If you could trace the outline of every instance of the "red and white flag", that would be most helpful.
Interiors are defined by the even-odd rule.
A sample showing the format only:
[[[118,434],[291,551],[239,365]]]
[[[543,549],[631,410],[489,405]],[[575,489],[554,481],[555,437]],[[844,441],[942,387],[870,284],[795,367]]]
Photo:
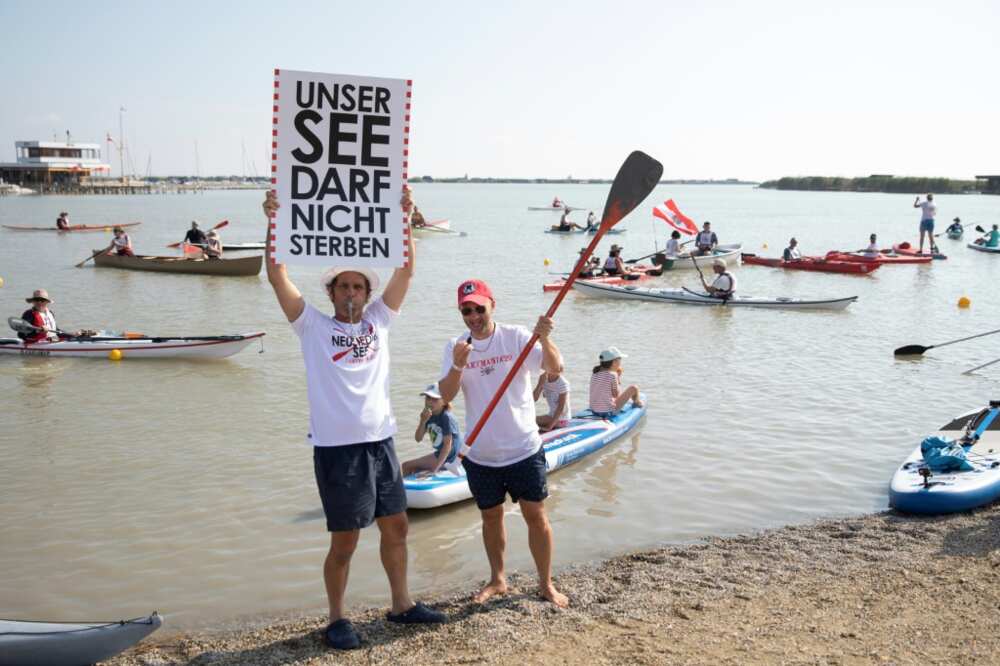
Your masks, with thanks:
[[[684,215],[678,208],[672,199],[668,199],[663,206],[655,206],[653,210],[653,215],[662,219],[669,225],[682,233],[689,235],[695,235],[698,230],[696,225],[693,220]]]

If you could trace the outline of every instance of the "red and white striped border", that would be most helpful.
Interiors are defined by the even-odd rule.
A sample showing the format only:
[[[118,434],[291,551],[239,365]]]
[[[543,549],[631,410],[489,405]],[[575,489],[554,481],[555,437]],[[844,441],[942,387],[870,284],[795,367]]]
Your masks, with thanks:
[[[406,83],[403,143],[402,182],[403,188],[407,187],[408,183],[409,139],[411,112],[412,90],[412,80],[407,79]],[[409,221],[410,217],[409,213],[404,212],[403,225],[403,247],[404,267],[409,265],[409,252],[411,231]]]
[[[272,128],[271,183],[272,187],[271,191],[277,195],[277,176],[278,120],[279,105],[280,71],[277,67],[274,71],[274,84],[272,116]],[[272,264],[276,262],[274,258],[275,248],[275,233],[276,225],[272,217],[270,224],[268,241]]]

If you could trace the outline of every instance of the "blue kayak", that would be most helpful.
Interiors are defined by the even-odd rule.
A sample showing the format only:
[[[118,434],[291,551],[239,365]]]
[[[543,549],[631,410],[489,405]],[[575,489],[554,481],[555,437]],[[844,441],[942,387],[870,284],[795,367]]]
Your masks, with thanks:
[[[608,418],[598,417],[588,410],[577,413],[565,427],[542,434],[543,447],[545,451],[547,470],[551,473],[611,444],[633,429],[646,413],[646,407],[634,407],[630,402],[622,411]],[[457,464],[455,471],[443,469],[432,476],[410,475],[404,479],[408,507],[414,509],[434,508],[466,500],[472,497],[463,468]]]
[[[988,407],[962,415],[941,428],[935,436],[960,448],[960,457],[964,458],[962,465],[951,469],[939,470],[927,461],[920,445],[900,466],[891,479],[889,491],[889,503],[892,508],[908,513],[931,515],[964,511],[990,503],[1000,498],[1000,417],[1000,401],[991,401]]]

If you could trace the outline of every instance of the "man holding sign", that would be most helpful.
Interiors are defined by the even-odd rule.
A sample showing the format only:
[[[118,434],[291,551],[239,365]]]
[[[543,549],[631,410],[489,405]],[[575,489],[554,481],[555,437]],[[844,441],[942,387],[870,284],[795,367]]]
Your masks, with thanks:
[[[362,529],[375,521],[381,534],[380,556],[391,586],[392,607],[387,619],[401,623],[441,623],[446,616],[410,599],[407,583],[407,532],[406,497],[393,439],[397,429],[389,398],[389,329],[401,307],[414,273],[414,245],[404,218],[412,206],[406,181],[409,82],[276,70],[274,101],[273,166],[275,192],[269,192],[263,207],[270,221],[266,261],[268,277],[283,311],[300,340],[305,365],[310,413],[309,444],[313,446],[314,471],[331,539],[323,570],[331,621],[325,631],[326,644],[337,649],[358,648],[361,639],[345,616],[343,603],[350,563]],[[340,264],[326,271],[321,281],[335,312],[331,318],[306,302],[281,263]],[[380,297],[373,298],[380,280],[372,267],[396,268]]]

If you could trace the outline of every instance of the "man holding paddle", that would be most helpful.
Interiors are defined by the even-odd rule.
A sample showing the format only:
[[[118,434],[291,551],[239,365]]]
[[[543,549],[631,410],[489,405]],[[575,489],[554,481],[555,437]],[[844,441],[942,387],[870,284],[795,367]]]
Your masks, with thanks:
[[[310,415],[308,443],[313,446],[314,471],[331,538],[324,566],[324,580],[329,603],[329,624],[324,632],[327,645],[337,649],[359,648],[360,639],[352,624],[344,616],[344,598],[351,561],[362,529],[375,521],[381,534],[380,556],[391,586],[392,608],[386,619],[400,623],[442,623],[446,616],[410,599],[407,582],[407,532],[406,497],[393,439],[397,429],[389,398],[389,330],[403,303],[414,272],[414,244],[410,236],[408,264],[394,271],[381,296],[371,300],[378,285],[378,274],[367,268],[330,268],[321,280],[335,311],[331,318],[307,303],[288,275],[284,265],[274,263],[268,241],[265,261],[269,280],[285,315],[299,338],[305,363]],[[275,193],[269,191],[263,208],[270,221],[279,207]],[[404,211],[409,211],[412,205],[407,187],[401,201]]]
[[[479,438],[463,461],[470,489],[481,512],[483,540],[491,570],[490,580],[473,599],[479,603],[507,592],[504,552],[505,546],[504,505],[507,494],[519,505],[529,533],[529,546],[537,568],[540,596],[560,607],[568,606],[568,598],[556,589],[551,574],[553,535],[544,507],[547,491],[545,454],[536,423],[531,371],[559,375],[563,368],[561,353],[550,338],[554,323],[548,315],[537,320],[534,331],[538,342],[531,345],[526,358],[501,396],[491,417],[478,432]],[[467,428],[470,432],[480,419],[494,395],[498,394],[519,353],[532,341],[532,334],[526,327],[496,323],[492,318],[496,303],[489,285],[479,280],[467,280],[457,287],[457,305],[467,330],[448,342],[444,353],[440,391],[443,401],[452,402],[461,388],[465,401]]]

